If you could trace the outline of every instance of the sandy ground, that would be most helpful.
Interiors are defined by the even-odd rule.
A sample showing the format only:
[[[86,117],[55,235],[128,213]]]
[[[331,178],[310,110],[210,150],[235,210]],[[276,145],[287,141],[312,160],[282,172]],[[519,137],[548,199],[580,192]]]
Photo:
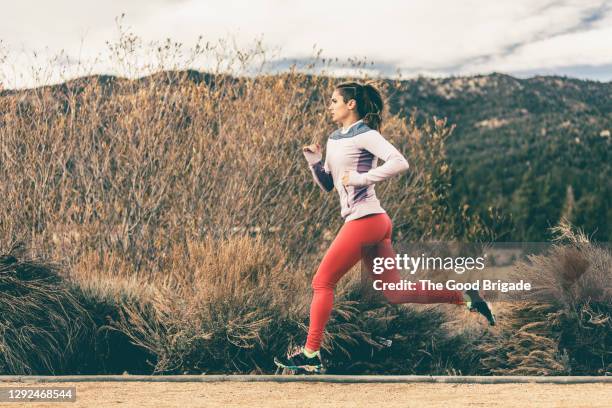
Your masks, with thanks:
[[[1,387],[49,387],[54,386],[61,387],[76,386],[77,401],[73,403],[0,403],[1,407],[45,407],[58,408],[62,406],[103,408],[108,407],[176,407],[184,408],[201,407],[350,407],[460,407],[464,406],[485,407],[609,407],[612,396],[612,384],[585,384],[567,385],[545,384],[504,384],[496,385],[474,384],[345,384],[315,383],[238,383],[234,382],[196,383],[81,382],[77,383],[26,384],[22,383],[1,383]]]

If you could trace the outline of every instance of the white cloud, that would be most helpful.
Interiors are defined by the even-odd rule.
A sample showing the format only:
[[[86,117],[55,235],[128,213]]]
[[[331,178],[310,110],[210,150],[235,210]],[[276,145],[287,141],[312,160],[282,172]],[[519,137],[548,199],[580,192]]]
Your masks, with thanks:
[[[32,60],[31,52],[49,46],[45,58],[63,48],[74,60],[78,58],[90,59],[102,54],[99,70],[108,70],[105,41],[115,39],[117,35],[114,18],[124,12],[128,15],[124,21],[145,41],[162,40],[168,37],[191,45],[201,33],[208,41],[232,36],[241,47],[262,36],[269,48],[281,47],[279,58],[305,58],[313,55],[313,45],[323,50],[323,56],[345,58],[356,57],[397,67],[408,73],[439,73],[456,74],[498,71],[509,73],[533,69],[547,69],[572,65],[612,64],[612,53],[605,48],[611,37],[612,0],[518,0],[510,1],[466,0],[377,1],[316,0],[304,1],[263,0],[258,1],[234,0],[187,0],[181,1],[153,0],[93,2],[61,0],[53,2],[36,2],[29,0],[3,5],[3,14],[0,18],[0,37],[9,48],[13,64],[28,66],[38,62]]]
[[[525,43],[518,47],[511,53],[507,55],[494,56],[491,60],[484,63],[466,64],[463,68],[463,72],[468,73],[496,70],[508,72],[526,70],[548,69],[561,67],[587,65],[606,65],[612,63],[612,48],[610,44],[612,40],[612,14],[608,14],[606,18],[602,19],[587,30],[560,34]]]

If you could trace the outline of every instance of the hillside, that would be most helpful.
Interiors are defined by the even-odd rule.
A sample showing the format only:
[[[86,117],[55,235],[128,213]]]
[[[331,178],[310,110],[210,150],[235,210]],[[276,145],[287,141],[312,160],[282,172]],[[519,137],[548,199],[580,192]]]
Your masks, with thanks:
[[[536,241],[550,238],[547,227],[555,224],[563,214],[597,240],[612,241],[610,198],[612,194],[612,177],[609,157],[612,127],[612,84],[557,77],[536,77],[528,79],[517,79],[506,75],[494,74],[485,76],[432,79],[423,78],[402,82],[402,88],[392,100],[392,110],[410,112],[416,109],[420,117],[445,117],[456,126],[453,137],[449,139],[447,147],[453,172],[452,187],[454,204],[468,203],[477,213],[486,214],[488,207],[498,207],[506,218],[506,223],[497,227],[500,238],[505,240]]]

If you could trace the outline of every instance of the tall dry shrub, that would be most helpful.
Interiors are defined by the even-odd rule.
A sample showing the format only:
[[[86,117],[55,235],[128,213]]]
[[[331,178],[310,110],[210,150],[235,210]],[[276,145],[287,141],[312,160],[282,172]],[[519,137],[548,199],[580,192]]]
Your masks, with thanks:
[[[612,372],[612,293],[609,282],[612,277],[612,254],[609,246],[589,242],[588,237],[580,231],[574,231],[569,224],[563,222],[553,229],[557,242],[548,253],[530,256],[528,260],[517,264],[513,277],[533,283],[533,290],[517,297],[500,321],[507,326],[499,336],[484,344],[482,350],[492,355],[484,363],[493,373],[514,374],[522,373],[545,374],[571,374],[576,375],[595,374],[604,375]]]
[[[93,323],[87,314],[57,273],[57,266],[29,256],[22,245],[13,245],[5,251],[0,252],[0,373],[11,374],[60,374],[70,368],[67,363],[81,344],[82,339],[92,332]]]
[[[0,240],[19,238],[32,242],[42,253],[68,260],[72,266],[82,255],[91,251],[117,254],[136,268],[153,274],[164,269],[170,248],[176,243],[201,240],[209,236],[221,238],[237,233],[257,234],[283,245],[293,260],[313,263],[342,223],[335,194],[323,194],[313,182],[301,152],[302,144],[324,141],[334,128],[325,109],[335,81],[329,78],[312,76],[293,69],[277,75],[242,76],[219,72],[204,74],[192,71],[160,72],[135,81],[106,76],[89,76],[58,85],[4,94],[0,99],[0,193],[5,199],[0,204]],[[411,240],[452,237],[456,229],[456,216],[448,206],[449,169],[445,161],[444,142],[452,130],[439,119],[421,127],[403,117],[388,115],[382,133],[404,152],[412,166],[408,174],[379,185],[379,195],[395,222],[398,236]]]
[[[272,350],[286,349],[289,333],[299,333],[299,323],[306,307],[305,284],[287,264],[286,256],[279,246],[270,246],[261,239],[244,236],[218,240],[210,238],[198,243],[188,243],[186,253],[182,253],[182,248],[176,248],[167,271],[169,275],[157,278],[156,285],[163,288],[160,298],[151,300],[149,308],[141,302],[125,302],[121,319],[114,326],[128,335],[134,343],[156,355],[154,372],[244,372],[270,370]]]

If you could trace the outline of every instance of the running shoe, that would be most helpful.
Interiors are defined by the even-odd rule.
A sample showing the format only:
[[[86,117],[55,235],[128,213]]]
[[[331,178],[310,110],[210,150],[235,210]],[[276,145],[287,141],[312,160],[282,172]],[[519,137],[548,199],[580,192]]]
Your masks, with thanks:
[[[484,316],[492,327],[496,324],[495,314],[494,316],[491,305],[482,298],[477,290],[468,290],[464,292],[464,297],[467,308],[472,312],[477,312]]]
[[[275,364],[280,368],[289,370],[298,374],[320,374],[324,372],[324,369],[320,355],[320,351],[316,351],[313,357],[307,357],[304,351],[304,347],[297,347],[287,354],[286,358],[279,358],[275,357],[274,360]]]

